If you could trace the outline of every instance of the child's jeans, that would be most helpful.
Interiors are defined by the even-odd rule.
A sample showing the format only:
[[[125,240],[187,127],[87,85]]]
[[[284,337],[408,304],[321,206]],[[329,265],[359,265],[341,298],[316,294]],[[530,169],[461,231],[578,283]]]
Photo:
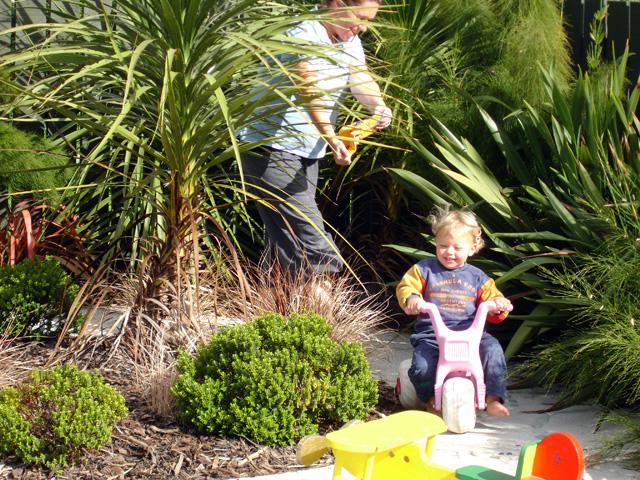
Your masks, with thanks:
[[[415,388],[418,398],[425,403],[434,395],[434,390],[439,352],[437,341],[434,332],[413,334],[410,339],[414,349],[412,364],[408,373],[410,379]],[[504,402],[507,397],[505,379],[507,371],[505,357],[501,346],[496,338],[484,331],[480,343],[480,357],[483,367],[487,395],[494,395],[498,397]]]

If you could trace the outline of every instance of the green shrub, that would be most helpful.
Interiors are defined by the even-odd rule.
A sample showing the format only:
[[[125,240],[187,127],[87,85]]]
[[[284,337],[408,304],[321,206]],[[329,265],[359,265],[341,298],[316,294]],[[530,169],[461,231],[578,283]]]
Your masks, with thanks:
[[[75,167],[71,165],[69,157],[60,146],[51,140],[42,138],[36,135],[22,131],[11,125],[0,122],[0,191],[11,192],[29,192],[29,196],[38,199],[46,199],[58,203],[61,197],[58,189],[66,186],[72,175]]]
[[[296,314],[286,318],[277,314],[266,314],[250,323],[223,330],[198,350],[194,358],[182,352],[178,361],[178,377],[172,391],[183,418],[200,430],[212,434],[233,434],[245,436],[263,444],[273,446],[290,445],[302,436],[316,432],[320,421],[344,421],[355,418],[364,418],[377,401],[377,387],[369,369],[362,347],[359,343],[337,342],[330,338],[330,328],[325,319],[315,314]]]
[[[69,276],[55,259],[48,257],[43,260],[25,260],[13,266],[0,266],[0,331],[7,331],[11,335],[24,335],[37,337],[54,335],[61,329],[68,311],[79,290],[78,285],[72,283]],[[71,329],[76,328],[81,320],[79,315]]]
[[[28,381],[16,387],[6,387],[0,390],[0,455],[14,455],[27,464],[38,464],[55,469],[66,466],[80,455],[82,448],[98,448],[110,440],[114,424],[128,414],[123,396],[111,386],[106,385],[98,373],[82,371],[72,366],[65,365],[49,369],[37,369],[32,371]]]

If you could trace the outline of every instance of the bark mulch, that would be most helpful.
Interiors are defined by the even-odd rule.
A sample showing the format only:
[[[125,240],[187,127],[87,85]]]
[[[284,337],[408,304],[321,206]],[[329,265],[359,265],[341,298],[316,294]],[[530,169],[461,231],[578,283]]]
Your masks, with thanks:
[[[295,447],[273,448],[262,446],[243,438],[224,438],[199,435],[183,425],[158,418],[150,413],[131,388],[132,374],[125,368],[100,369],[106,380],[120,390],[127,400],[130,415],[116,426],[111,442],[97,451],[87,451],[85,457],[63,472],[56,475],[43,469],[29,467],[6,458],[4,466],[0,463],[0,478],[15,479],[42,479],[47,478],[70,479],[224,479],[236,477],[247,477],[293,471],[304,468],[295,461]],[[396,401],[393,387],[379,383],[379,401],[371,419],[400,410]],[[314,465],[332,464],[331,455],[327,454]]]

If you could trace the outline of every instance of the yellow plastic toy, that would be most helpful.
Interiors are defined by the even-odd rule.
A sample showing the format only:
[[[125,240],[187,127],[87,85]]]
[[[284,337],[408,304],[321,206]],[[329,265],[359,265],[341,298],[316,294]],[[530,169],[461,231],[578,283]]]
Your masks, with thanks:
[[[359,480],[413,480],[417,479],[442,480],[456,480],[455,471],[432,463],[431,458],[435,436],[446,431],[447,427],[442,419],[432,414],[423,411],[409,410],[365,423],[356,424],[328,434],[324,437],[316,436],[308,438],[298,446],[298,460],[314,461],[331,447],[335,458],[332,480],[340,480],[343,468]]]
[[[347,424],[340,430],[332,432],[324,436],[314,435],[303,438],[299,443],[296,451],[298,463],[309,465],[317,460],[331,448],[335,457],[333,480],[340,480],[343,468],[359,480],[579,480],[583,478],[585,461],[582,447],[578,439],[568,432],[554,432],[537,441],[526,443],[521,449],[515,476],[478,465],[470,465],[452,470],[432,462],[435,436],[448,430],[445,422],[439,417],[424,411],[408,410],[366,423]]]
[[[376,115],[364,120],[360,120],[348,125],[343,126],[338,133],[338,137],[343,137],[342,140],[348,151],[352,154],[356,152],[358,142],[367,137],[376,131],[375,127],[378,123],[380,119],[380,115]]]

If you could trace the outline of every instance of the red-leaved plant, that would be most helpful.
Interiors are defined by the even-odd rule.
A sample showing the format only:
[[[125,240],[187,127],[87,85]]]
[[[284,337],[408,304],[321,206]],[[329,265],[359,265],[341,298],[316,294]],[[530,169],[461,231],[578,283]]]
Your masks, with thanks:
[[[21,200],[12,206],[6,199],[0,202],[0,265],[14,265],[25,259],[34,259],[38,256],[50,255],[54,257],[63,265],[77,276],[86,274],[91,258],[78,227],[78,217],[74,215],[62,216],[62,220],[52,220],[47,217],[47,213],[56,213],[46,204],[36,202],[32,200]]]

